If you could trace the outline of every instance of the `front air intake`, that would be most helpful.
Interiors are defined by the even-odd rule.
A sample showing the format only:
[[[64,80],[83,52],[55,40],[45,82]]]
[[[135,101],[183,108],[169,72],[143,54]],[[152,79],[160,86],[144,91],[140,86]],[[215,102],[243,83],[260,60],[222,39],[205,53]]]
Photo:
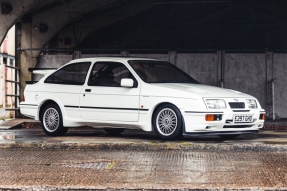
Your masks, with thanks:
[[[245,103],[243,102],[229,102],[230,108],[235,109],[240,109],[245,108]]]

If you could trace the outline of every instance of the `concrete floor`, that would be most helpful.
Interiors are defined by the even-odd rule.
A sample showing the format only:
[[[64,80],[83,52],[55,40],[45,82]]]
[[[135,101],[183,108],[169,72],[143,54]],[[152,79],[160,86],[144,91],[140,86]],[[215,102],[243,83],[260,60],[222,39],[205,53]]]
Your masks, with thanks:
[[[4,148],[0,149],[0,168],[1,172],[0,176],[1,184],[0,188],[5,189],[21,189],[30,190],[81,189],[106,189],[111,190],[115,189],[130,190],[134,189],[138,190],[161,189],[188,189],[195,190],[204,189],[221,190],[225,189],[264,190],[274,190],[278,189],[283,190],[287,189],[287,153],[269,152],[215,152],[180,150],[171,149],[165,150],[133,150],[103,149],[94,149],[91,147],[88,149],[72,149],[68,148],[64,149],[18,148]]]
[[[243,135],[232,140],[225,140],[215,136],[187,137],[181,140],[173,141],[161,141],[154,134],[136,130],[128,130],[118,136],[110,136],[102,130],[88,128],[70,129],[64,137],[48,137],[43,132],[37,125],[26,125],[19,129],[0,129],[0,190],[20,189],[25,190],[81,190],[85,189],[90,190],[159,190],[163,189],[208,190],[287,190],[287,131],[262,131],[258,134]]]

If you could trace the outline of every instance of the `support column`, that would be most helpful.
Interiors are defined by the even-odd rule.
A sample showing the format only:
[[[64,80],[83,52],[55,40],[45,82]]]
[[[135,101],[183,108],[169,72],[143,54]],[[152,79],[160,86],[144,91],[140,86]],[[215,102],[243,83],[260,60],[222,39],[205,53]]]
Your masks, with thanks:
[[[274,87],[275,89],[274,76],[274,52],[265,51],[265,65],[266,70],[265,72],[266,84],[265,93],[266,91],[265,102],[265,107],[266,109],[267,117],[272,119],[274,120],[278,117],[280,117],[276,114],[275,105],[275,94]]]
[[[2,91],[2,116],[3,120],[5,119],[5,115],[6,103],[5,85],[5,66],[2,55],[0,58],[1,69],[2,71],[1,79]]]
[[[169,51],[168,55],[169,53],[169,62],[175,65],[176,67],[177,65],[177,51]]]
[[[224,79],[225,63],[225,51],[217,51],[218,59],[218,76],[219,80],[218,82],[218,86],[223,88],[224,86]]]
[[[73,59],[77,59],[81,58],[81,51],[74,51],[73,54]]]
[[[19,78],[20,84],[20,98],[23,98],[23,95],[24,89],[26,85],[25,81],[31,81],[32,79],[32,75],[28,70],[28,68],[35,67],[36,63],[37,63],[38,51],[27,50],[23,50],[19,52],[16,52],[16,55],[19,56],[19,61],[17,57],[18,62],[16,67],[19,67],[20,71],[20,80]],[[22,44],[21,45],[21,48],[31,48],[32,46],[32,33],[31,28],[32,30],[32,24],[30,23],[22,23],[20,28],[16,37],[17,39],[19,36],[19,42],[16,44],[16,48],[20,45],[18,43]]]
[[[122,51],[120,52],[121,56],[122,57],[128,57],[129,55],[129,51]]]

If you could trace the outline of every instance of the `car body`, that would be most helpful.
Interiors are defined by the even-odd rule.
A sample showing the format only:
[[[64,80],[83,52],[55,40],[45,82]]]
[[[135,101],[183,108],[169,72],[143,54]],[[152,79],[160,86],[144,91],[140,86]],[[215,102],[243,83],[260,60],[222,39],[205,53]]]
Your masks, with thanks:
[[[88,126],[106,128],[107,132],[117,134],[128,128],[137,128],[146,131],[155,131],[161,139],[174,139],[183,135],[212,134],[224,137],[235,137],[241,134],[257,132],[264,125],[265,111],[261,107],[257,99],[252,96],[233,90],[201,84],[176,67],[169,63],[159,60],[139,58],[129,58],[99,57],[73,60],[53,72],[46,75],[35,84],[27,84],[24,91],[25,101],[20,103],[20,111],[24,115],[40,121],[46,134],[53,136],[66,134],[68,127]]]

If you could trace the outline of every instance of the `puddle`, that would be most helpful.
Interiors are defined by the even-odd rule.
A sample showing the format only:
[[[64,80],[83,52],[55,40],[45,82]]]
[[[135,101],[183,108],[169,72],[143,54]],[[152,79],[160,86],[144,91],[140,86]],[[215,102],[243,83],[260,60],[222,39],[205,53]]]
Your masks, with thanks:
[[[17,137],[13,134],[4,134],[6,135],[0,134],[0,140],[15,140],[16,138]]]

